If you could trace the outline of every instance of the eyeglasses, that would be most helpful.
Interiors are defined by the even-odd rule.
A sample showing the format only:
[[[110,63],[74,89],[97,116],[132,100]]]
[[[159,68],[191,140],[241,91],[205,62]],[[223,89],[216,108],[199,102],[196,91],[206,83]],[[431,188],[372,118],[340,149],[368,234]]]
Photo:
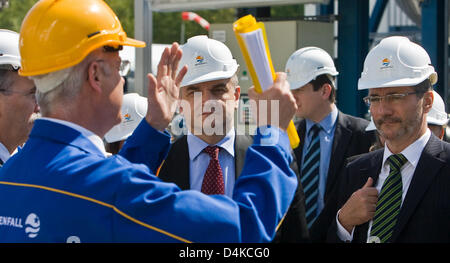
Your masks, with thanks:
[[[382,99],[384,99],[386,103],[391,104],[395,104],[400,102],[404,100],[407,96],[420,93],[415,91],[416,92],[411,92],[394,94],[390,94],[382,96],[368,96],[363,98],[363,100],[366,104],[366,105],[370,107],[371,105],[376,106],[380,104]]]
[[[121,62],[118,70],[120,75],[124,77],[128,75],[130,73],[131,69],[131,65],[130,61],[126,60],[122,60]],[[96,62],[105,62],[106,64],[106,61],[102,59],[97,59]]]
[[[122,60],[120,66],[120,75],[122,76],[126,76],[130,73],[131,69],[131,65],[130,61],[126,60]]]

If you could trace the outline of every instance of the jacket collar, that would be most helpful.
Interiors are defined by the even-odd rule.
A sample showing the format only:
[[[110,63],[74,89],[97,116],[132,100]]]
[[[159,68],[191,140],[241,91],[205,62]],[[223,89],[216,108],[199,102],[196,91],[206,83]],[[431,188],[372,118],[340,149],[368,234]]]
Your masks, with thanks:
[[[45,119],[39,119],[34,122],[34,126],[31,132],[29,137],[32,139],[38,138],[64,144],[70,145],[79,149],[86,152],[99,155],[105,157],[104,153],[90,140],[79,131],[73,128],[58,122],[53,121]]]

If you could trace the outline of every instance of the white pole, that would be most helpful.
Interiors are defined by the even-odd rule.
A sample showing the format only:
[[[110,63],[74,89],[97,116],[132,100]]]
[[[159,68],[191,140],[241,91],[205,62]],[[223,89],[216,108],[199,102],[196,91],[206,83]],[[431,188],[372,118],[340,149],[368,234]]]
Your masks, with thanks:
[[[135,92],[143,96],[148,96],[148,83],[147,74],[151,72],[151,56],[152,34],[152,15],[151,0],[134,0],[135,27],[135,38],[139,40],[145,41],[147,45],[145,48],[136,48],[135,57],[136,64],[135,67],[135,84],[134,91],[130,92]]]

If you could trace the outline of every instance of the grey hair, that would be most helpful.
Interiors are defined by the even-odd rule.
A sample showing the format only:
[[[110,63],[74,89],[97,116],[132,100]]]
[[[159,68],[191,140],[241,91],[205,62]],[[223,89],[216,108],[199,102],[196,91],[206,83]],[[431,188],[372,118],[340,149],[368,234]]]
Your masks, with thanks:
[[[45,116],[52,112],[53,105],[68,103],[73,100],[78,96],[80,92],[84,82],[87,78],[87,69],[89,64],[99,58],[93,51],[80,63],[70,68],[66,69],[69,73],[65,79],[58,85],[54,88],[47,92],[42,92],[37,89],[36,92],[36,98],[37,102],[40,107],[41,113]],[[50,80],[55,77],[56,72],[30,77],[33,80],[38,79],[42,80],[48,79]],[[101,68],[106,74],[111,71],[102,65],[107,63],[101,63]]]
[[[236,72],[230,79],[231,85],[234,89],[239,86],[239,82],[238,77]],[[179,92],[179,96],[181,99],[182,93],[182,88],[184,87],[180,87]]]

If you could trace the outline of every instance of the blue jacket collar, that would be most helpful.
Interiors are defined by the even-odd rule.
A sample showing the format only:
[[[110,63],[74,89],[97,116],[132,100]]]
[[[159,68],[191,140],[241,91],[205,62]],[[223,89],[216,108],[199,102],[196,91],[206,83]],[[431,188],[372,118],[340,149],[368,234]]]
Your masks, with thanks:
[[[104,157],[104,154],[87,138],[78,131],[70,127],[54,122],[46,120],[39,119],[34,122],[34,126],[30,134],[30,139],[40,138],[41,139],[53,141],[59,143],[70,145],[78,148],[83,151],[90,153],[96,154]]]

